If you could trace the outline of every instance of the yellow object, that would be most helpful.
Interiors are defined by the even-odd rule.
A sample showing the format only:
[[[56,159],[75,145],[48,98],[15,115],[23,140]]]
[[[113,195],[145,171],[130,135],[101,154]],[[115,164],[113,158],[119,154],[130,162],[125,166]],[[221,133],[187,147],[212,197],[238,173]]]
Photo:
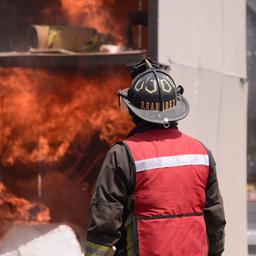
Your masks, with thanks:
[[[50,29],[48,33],[47,44],[47,48],[52,48],[54,44],[54,42],[57,36],[59,36],[61,32],[61,29],[54,28],[56,29]]]
[[[94,243],[89,241],[86,241],[86,249],[85,256],[113,256],[116,250],[117,249],[113,246],[111,247]]]

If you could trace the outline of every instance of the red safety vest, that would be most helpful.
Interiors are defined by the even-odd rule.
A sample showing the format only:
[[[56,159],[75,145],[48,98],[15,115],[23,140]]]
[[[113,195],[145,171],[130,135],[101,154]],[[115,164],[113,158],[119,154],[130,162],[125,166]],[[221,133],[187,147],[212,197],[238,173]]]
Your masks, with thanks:
[[[160,129],[152,130],[135,134],[124,141],[130,151],[134,161],[136,174],[133,208],[133,215],[135,220],[136,234],[136,242],[137,246],[136,255],[143,256],[206,256],[208,252],[206,229],[203,213],[205,202],[205,192],[209,170],[209,158],[206,150],[202,144],[196,140],[186,135],[182,134],[179,130],[175,129]]]

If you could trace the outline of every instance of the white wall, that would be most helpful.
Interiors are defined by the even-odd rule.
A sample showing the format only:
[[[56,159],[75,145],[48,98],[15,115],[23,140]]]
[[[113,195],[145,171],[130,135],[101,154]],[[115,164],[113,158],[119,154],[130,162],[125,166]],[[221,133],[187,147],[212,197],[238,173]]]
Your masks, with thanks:
[[[180,126],[183,131],[200,139],[212,150],[217,163],[219,182],[225,205],[226,219],[227,219],[225,256],[247,256],[247,248],[246,225],[247,221],[246,212],[246,135],[247,85],[240,82],[240,78],[246,78],[245,40],[245,11],[246,5],[245,0],[159,0],[158,59],[161,63],[171,65],[171,73],[177,84],[182,84],[185,89],[184,95],[188,98],[191,108],[190,114],[184,121],[180,122]]]

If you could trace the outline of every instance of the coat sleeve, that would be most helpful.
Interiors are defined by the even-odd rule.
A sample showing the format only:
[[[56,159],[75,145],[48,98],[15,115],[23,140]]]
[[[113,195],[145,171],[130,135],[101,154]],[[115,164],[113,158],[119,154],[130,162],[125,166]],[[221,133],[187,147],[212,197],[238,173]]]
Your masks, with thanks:
[[[87,232],[86,255],[110,255],[107,253],[113,245],[115,245],[120,238],[121,234],[122,222],[128,200],[128,196],[131,192],[130,187],[132,176],[130,170],[130,164],[128,160],[128,155],[125,146],[121,143],[113,146],[108,153],[102,165],[101,170],[96,183],[96,190],[92,198],[91,205],[91,225]]]
[[[209,247],[209,256],[220,256],[224,250],[224,237],[225,239],[224,229],[226,224],[224,211],[223,202],[219,189],[217,176],[216,169],[216,164],[211,152],[207,149],[209,157],[209,173],[208,180],[206,188],[206,203],[204,211],[204,215],[207,231]]]

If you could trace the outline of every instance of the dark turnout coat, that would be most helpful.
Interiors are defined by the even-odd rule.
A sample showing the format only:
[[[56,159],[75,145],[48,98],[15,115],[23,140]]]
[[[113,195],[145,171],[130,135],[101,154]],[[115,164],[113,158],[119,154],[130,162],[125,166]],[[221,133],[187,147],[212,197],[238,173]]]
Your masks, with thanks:
[[[221,255],[224,249],[224,234],[225,220],[222,199],[219,190],[214,159],[210,151],[203,146],[200,142],[182,133],[176,128],[164,129],[136,130],[124,141],[116,144],[111,148],[106,157],[96,184],[96,190],[91,203],[92,222],[87,234],[87,250],[86,255],[107,255],[108,248],[114,245],[117,249],[116,255],[131,255],[192,256]]]

